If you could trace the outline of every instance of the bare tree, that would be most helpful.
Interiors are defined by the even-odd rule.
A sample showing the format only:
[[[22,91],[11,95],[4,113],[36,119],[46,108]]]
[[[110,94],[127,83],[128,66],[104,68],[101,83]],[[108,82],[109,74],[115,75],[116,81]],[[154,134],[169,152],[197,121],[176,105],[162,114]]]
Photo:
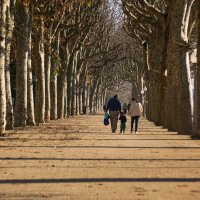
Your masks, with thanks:
[[[27,114],[27,69],[28,59],[29,39],[29,23],[30,19],[29,4],[28,2],[26,3],[20,1],[16,3],[16,28],[16,34],[18,33],[22,34],[20,36],[16,37],[16,55],[17,63],[16,84],[16,100],[15,119],[15,126],[26,126]]]
[[[197,48],[198,54],[197,59],[198,63],[197,74],[197,96],[198,94],[197,99],[197,135],[200,136],[200,1],[198,1],[197,5],[196,9],[197,7],[198,13],[198,20],[197,18],[198,22],[197,20],[198,28],[198,48],[197,46],[198,50]]]
[[[6,111],[7,109],[6,116],[6,122],[7,120],[6,127],[8,129],[13,129],[14,123],[13,111],[13,107],[11,91],[11,87],[10,72],[10,68],[11,60],[10,56],[11,52],[11,47],[13,35],[14,23],[14,14],[15,0],[10,0],[8,5],[7,8],[6,28],[6,37],[5,44],[6,48],[5,63],[5,71],[6,89]]]
[[[5,46],[6,28],[6,14],[7,2],[6,0],[2,0],[0,3],[0,135],[2,135],[4,133],[6,124],[6,99],[5,82]]]

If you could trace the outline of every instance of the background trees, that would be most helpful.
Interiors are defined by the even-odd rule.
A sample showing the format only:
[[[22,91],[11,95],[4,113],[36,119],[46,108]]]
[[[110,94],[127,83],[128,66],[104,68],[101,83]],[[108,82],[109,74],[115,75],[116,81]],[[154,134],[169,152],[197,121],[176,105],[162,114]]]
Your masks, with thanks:
[[[18,126],[35,125],[35,123],[43,123],[52,119],[59,119],[82,113],[88,105],[90,112],[101,108],[104,101],[106,88],[103,87],[102,77],[104,67],[119,56],[119,44],[111,42],[112,38],[111,32],[113,28],[112,16],[109,12],[109,2],[100,0],[75,1],[63,0],[56,1],[52,0],[25,1],[19,0],[12,0],[8,1],[1,1],[1,8],[0,33],[1,37],[0,56],[1,83],[0,94],[0,122],[1,134],[3,134],[7,123],[7,128],[12,129],[14,124]],[[16,84],[11,86],[10,75],[16,79]],[[9,70],[12,62],[12,68],[15,70]]]
[[[199,81],[199,70],[195,71],[195,63],[191,63],[191,56],[199,46],[197,45],[199,30],[199,2],[195,0],[178,1],[155,0],[122,0],[122,2],[115,0],[55,0],[41,0],[35,1],[25,0],[1,0],[0,13],[0,131],[2,135],[6,129],[11,129],[15,126],[24,126],[47,122],[51,119],[60,119],[83,113],[86,108],[91,112],[101,109],[104,103],[107,90],[117,92],[128,93],[132,84],[132,95],[138,97],[147,107],[147,117],[158,125],[162,125],[172,130],[196,133],[199,128]],[[197,77],[194,82],[198,84],[193,84],[193,77]]]
[[[123,9],[127,17],[126,22],[126,28],[128,32],[133,38],[137,38],[141,43],[144,49],[143,53],[146,57],[146,66],[144,71],[145,83],[148,89],[148,118],[157,124],[162,125],[172,130],[183,132],[195,132],[195,116],[193,92],[192,76],[193,70],[190,57],[192,52],[197,46],[197,37],[194,36],[197,34],[197,6],[196,8],[197,1],[193,0],[181,1],[175,1],[171,2],[162,0],[157,1],[143,0],[131,1],[127,0],[123,0]]]

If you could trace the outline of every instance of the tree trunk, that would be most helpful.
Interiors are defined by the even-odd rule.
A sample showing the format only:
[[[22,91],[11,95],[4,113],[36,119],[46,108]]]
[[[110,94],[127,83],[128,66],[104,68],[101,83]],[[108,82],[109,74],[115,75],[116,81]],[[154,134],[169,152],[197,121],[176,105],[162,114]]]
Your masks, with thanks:
[[[86,97],[87,99],[86,95],[87,85],[86,79],[87,81],[86,77],[84,77],[82,91],[82,110],[83,112],[86,107]]]
[[[198,40],[197,55],[197,60],[198,64],[197,69],[197,135],[200,136],[200,2],[199,0],[197,4],[198,16]]]
[[[149,74],[149,68],[150,70],[149,61],[149,49],[148,45],[149,46],[147,42],[145,42],[144,44],[143,42],[143,47],[144,63],[144,69],[145,73],[144,75],[144,79],[146,83],[147,90],[146,94],[144,92],[144,97],[146,97],[145,100],[148,101],[148,110],[147,108],[145,115],[146,113],[146,117],[150,120],[151,116],[149,108],[150,106],[151,108],[149,98],[151,90],[150,92],[150,78],[151,78]],[[146,95],[147,93],[149,95]]]
[[[90,88],[90,84],[88,83],[86,87],[86,108],[89,108],[90,96],[90,92],[91,92]]]
[[[69,61],[67,71],[67,115],[68,117],[73,114],[71,112],[72,110],[72,106],[71,108],[72,104],[72,84],[73,78],[72,80],[73,76],[73,65],[74,53],[72,53],[69,58]]]
[[[80,91],[79,93],[80,87],[80,75],[77,76],[76,74],[76,115],[79,115],[80,114],[79,110],[80,112],[79,107],[80,104],[79,103],[80,98],[79,97]]]
[[[136,97],[137,98],[138,97],[138,93],[137,89],[136,82],[133,82],[132,85],[132,97]]]
[[[35,125],[35,120],[34,105],[33,88],[33,82],[32,65],[32,33],[32,20],[30,20],[30,23],[29,28],[30,26],[29,34],[28,43],[29,41],[28,52],[28,74],[27,91],[27,124],[30,125]]]
[[[4,135],[3,134],[5,130],[6,122],[6,100],[5,81],[5,45],[6,27],[6,0],[1,0],[0,3],[0,135]]]
[[[100,92],[100,84],[101,86],[100,81],[98,81],[98,83],[95,94],[95,110],[96,112],[99,111],[99,106]]]
[[[63,119],[64,117],[65,98],[65,92],[66,94],[65,87],[65,83],[67,67],[65,54],[62,48],[60,48],[60,53],[61,65],[61,69],[58,75],[58,76],[57,80],[60,80],[58,81],[57,82],[57,92],[58,92],[57,97],[58,109],[57,107],[58,111],[58,119]]]
[[[35,43],[35,49],[34,47],[35,55],[35,59],[36,77],[36,95],[35,114],[35,118],[37,123],[44,123],[45,121],[45,81],[44,62],[44,23],[42,18],[41,17],[38,21],[39,32],[34,33],[36,36],[34,43]]]
[[[51,107],[50,90],[50,76],[51,62],[51,58],[50,49],[49,45],[45,47],[45,121],[50,121],[50,111]]]
[[[190,16],[190,12],[189,7],[192,1],[188,0],[189,1],[184,1],[184,3],[178,0],[175,0],[171,9],[170,8],[171,12],[170,29],[168,51],[167,67],[168,71],[167,82],[166,99],[166,103],[167,107],[165,107],[168,119],[169,119],[167,125],[170,129],[175,130],[179,132],[188,133],[192,131],[192,114],[193,116],[192,103],[191,87],[190,70],[188,52],[187,46],[188,42],[188,31],[187,29],[189,21],[186,17]]]
[[[16,58],[17,62],[16,75],[16,100],[15,119],[15,126],[26,126],[27,114],[27,72],[28,54],[29,40],[28,42],[29,34],[29,27],[30,19],[29,6],[22,3],[23,2],[20,2],[16,3],[16,16],[15,14],[16,20],[16,32],[22,34],[16,37]]]
[[[67,115],[67,76],[65,75],[64,89],[64,118],[65,118],[69,117]],[[66,73],[65,72],[65,74],[66,74]]]
[[[64,117],[64,106],[65,90],[64,92],[65,86],[64,88],[65,84],[65,76],[64,72],[61,72],[58,76],[58,78],[56,78],[60,81],[57,81],[57,89],[58,93],[57,95],[58,113],[58,119],[63,119]]]
[[[52,60],[52,64],[51,73],[50,90],[51,98],[51,109],[50,116],[51,120],[56,120],[57,118],[57,74],[56,70],[57,70],[56,62],[53,58]]]
[[[73,63],[73,67],[72,78],[71,76],[72,80],[72,87],[71,91],[72,89],[71,104],[71,115],[74,116],[76,112],[76,62],[74,59]]]
[[[13,129],[14,123],[13,108],[11,90],[10,71],[10,67],[11,59],[10,61],[11,45],[13,36],[14,22],[14,14],[15,0],[10,0],[9,7],[7,8],[6,33],[6,41],[5,62],[5,72],[6,90],[6,121],[7,121],[6,125],[6,129]]]
[[[83,109],[84,109],[86,102],[85,104],[86,98],[86,91],[85,93],[86,87],[86,81],[87,73],[86,75],[87,66],[88,65],[84,64],[82,71],[80,75],[79,86],[79,112],[80,114],[83,113]]]
[[[83,90],[82,83],[79,83],[78,97],[79,98],[78,103],[79,101],[79,115],[80,113],[81,115],[83,106],[82,101],[82,96]],[[81,84],[81,85],[80,86],[80,84]]]
[[[159,118],[158,123],[158,125],[164,126],[165,118],[165,104],[166,86],[166,79],[167,61],[167,52],[169,37],[169,19],[168,15],[165,15],[163,18],[163,39],[161,57],[162,57],[161,64],[160,84],[159,93],[160,97],[159,95],[160,102],[158,114]]]

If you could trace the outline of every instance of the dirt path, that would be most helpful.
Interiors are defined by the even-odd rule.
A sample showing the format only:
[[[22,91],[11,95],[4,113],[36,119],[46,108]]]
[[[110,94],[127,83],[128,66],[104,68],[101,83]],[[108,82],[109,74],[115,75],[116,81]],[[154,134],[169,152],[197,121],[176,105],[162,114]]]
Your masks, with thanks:
[[[30,128],[19,129],[12,132],[5,138],[0,138],[0,200],[36,200],[40,199],[57,200],[94,200],[98,199],[105,200],[125,199],[136,200],[144,200],[148,199],[155,200],[200,200],[200,140],[191,140],[189,136],[185,135],[178,135],[155,126],[151,123],[145,120],[141,120],[139,135],[130,134],[130,129],[128,128],[125,135],[115,134],[110,134],[110,128],[102,126],[102,116],[80,116],[61,121],[54,121],[48,124]],[[127,126],[129,127],[130,119]]]

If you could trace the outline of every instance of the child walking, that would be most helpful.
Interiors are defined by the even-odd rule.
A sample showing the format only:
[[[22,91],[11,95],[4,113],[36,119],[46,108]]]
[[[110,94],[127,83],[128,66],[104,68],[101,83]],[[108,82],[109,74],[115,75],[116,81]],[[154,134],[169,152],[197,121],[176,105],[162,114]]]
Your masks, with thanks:
[[[121,132],[125,133],[126,125],[126,123],[127,119],[125,114],[123,113],[125,112],[121,112],[121,114],[119,120],[121,121],[120,128],[120,133],[123,133]]]

